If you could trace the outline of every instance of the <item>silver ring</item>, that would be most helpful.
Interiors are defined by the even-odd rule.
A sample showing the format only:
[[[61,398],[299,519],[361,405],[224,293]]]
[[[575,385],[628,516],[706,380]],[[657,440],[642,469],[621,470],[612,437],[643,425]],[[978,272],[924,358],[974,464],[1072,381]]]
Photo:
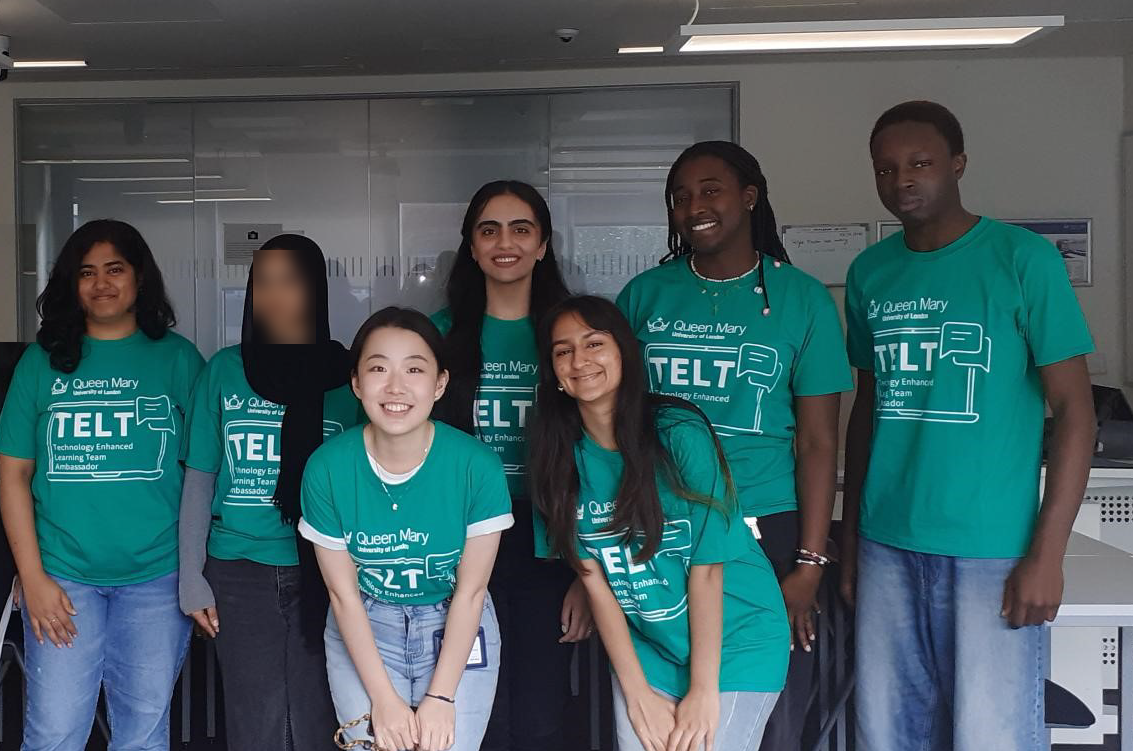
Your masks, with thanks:
[[[49,622],[54,623],[55,623],[59,622],[58,618],[53,616],[49,618]]]

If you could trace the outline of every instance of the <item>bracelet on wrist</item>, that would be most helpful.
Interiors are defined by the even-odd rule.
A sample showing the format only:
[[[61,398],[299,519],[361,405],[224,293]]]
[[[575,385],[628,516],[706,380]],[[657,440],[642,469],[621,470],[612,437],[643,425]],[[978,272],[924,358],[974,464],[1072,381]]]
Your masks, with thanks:
[[[438,694],[430,693],[425,693],[424,696],[431,698],[450,704],[455,704],[455,700],[453,698]]]
[[[804,548],[800,548],[796,551],[797,557],[796,562],[808,562],[816,566],[824,567],[830,563],[830,559],[826,556],[814,552]]]

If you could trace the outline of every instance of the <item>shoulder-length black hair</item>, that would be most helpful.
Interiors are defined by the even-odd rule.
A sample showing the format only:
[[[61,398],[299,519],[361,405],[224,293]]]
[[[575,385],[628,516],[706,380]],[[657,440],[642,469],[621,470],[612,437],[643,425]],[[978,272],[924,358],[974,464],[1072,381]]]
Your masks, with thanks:
[[[424,314],[414,309],[395,306],[389,306],[372,314],[360,327],[354,338],[350,351],[351,375],[357,375],[366,341],[373,332],[385,328],[396,328],[416,333],[423,339],[438,363],[438,373],[446,370],[446,361],[444,355],[443,339],[435,324]]]
[[[546,202],[534,187],[524,182],[512,180],[498,180],[483,185],[473,196],[467,208],[461,227],[462,240],[446,285],[446,296],[452,324],[445,338],[445,351],[450,373],[449,385],[438,407],[438,413],[444,421],[470,434],[475,434],[472,405],[479,386],[482,364],[481,334],[487,303],[485,274],[472,256],[472,248],[476,225],[488,202],[499,195],[512,195],[526,203],[530,207],[540,229],[541,240],[546,242],[546,251],[542,261],[536,263],[532,274],[530,314],[534,327],[538,330],[551,307],[569,295],[558,264],[553,246],[551,216]]]
[[[86,330],[86,315],[80,303],[77,292],[79,273],[85,256],[95,244],[105,242],[113,245],[135,272],[137,288],[135,311],[138,326],[148,338],[155,340],[162,338],[176,323],[174,311],[168,298],[161,273],[150,248],[140,233],[131,224],[111,219],[101,219],[87,222],[72,233],[61,249],[44,290],[37,299],[37,310],[42,320],[36,339],[39,345],[49,353],[51,367],[70,374],[78,367],[82,354],[82,340]]]
[[[615,440],[624,465],[616,498],[614,515],[607,529],[625,532],[626,543],[639,532],[645,539],[634,559],[640,563],[652,557],[660,546],[664,517],[658,492],[658,474],[669,489],[684,499],[713,505],[736,502],[731,477],[721,445],[704,413],[684,399],[648,392],[644,361],[628,321],[611,301],[595,296],[577,296],[566,299],[549,311],[539,332],[540,376],[537,398],[538,408],[531,433],[530,469],[533,504],[546,518],[551,550],[577,570],[582,570],[577,550],[577,506],[580,482],[573,449],[583,435],[582,417],[574,399],[559,389],[553,366],[552,328],[561,315],[576,314],[591,328],[609,333],[621,354],[621,381],[617,387],[614,417]],[[725,476],[725,499],[713,499],[689,490],[673,457],[657,429],[658,412],[668,409],[686,410],[690,419],[701,419],[713,437],[717,455]]]

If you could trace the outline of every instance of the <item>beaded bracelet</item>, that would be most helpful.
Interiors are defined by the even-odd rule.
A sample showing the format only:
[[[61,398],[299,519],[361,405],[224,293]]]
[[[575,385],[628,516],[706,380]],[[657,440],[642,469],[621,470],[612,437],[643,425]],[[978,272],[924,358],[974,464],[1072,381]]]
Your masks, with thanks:
[[[796,552],[798,557],[795,563],[808,563],[812,565],[816,565],[824,568],[830,561],[828,557],[800,547]]]

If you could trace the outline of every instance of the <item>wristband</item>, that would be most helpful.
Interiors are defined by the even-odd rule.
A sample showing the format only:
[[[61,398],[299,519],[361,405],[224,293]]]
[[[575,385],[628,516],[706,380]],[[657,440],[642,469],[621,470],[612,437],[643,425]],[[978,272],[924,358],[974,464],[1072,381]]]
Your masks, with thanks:
[[[455,700],[449,697],[437,694],[431,693],[425,693],[424,695],[429,698],[431,698],[445,702],[451,704],[455,704]]]
[[[807,560],[818,566],[824,567],[831,561],[828,557],[800,547],[796,552],[800,560]]]

